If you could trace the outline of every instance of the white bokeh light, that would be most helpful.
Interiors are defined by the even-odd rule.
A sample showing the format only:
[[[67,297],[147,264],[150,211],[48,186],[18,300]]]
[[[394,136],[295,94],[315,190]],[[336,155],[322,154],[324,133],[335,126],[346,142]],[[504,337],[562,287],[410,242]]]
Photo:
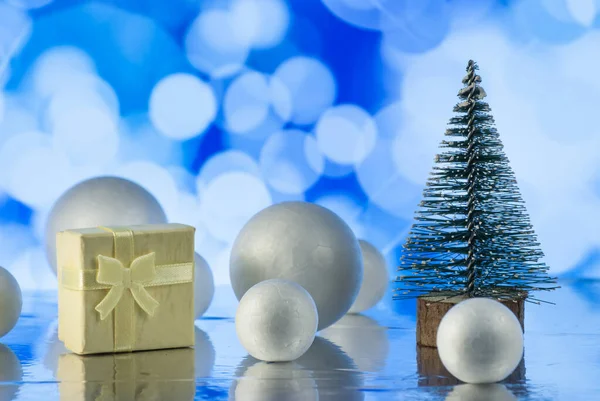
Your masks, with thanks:
[[[597,14],[600,3],[596,0],[564,0],[567,9],[571,15],[573,19],[582,25],[586,27],[590,27],[593,23]]]
[[[168,222],[174,217],[178,215],[179,199],[177,184],[166,168],[150,162],[144,161],[138,161],[125,164],[120,166],[112,172],[116,176],[124,178],[136,183],[143,187],[155,197],[165,212]]]
[[[204,132],[213,121],[216,115],[217,109],[216,99],[212,88],[205,82],[193,75],[182,73],[175,73],[164,78],[156,84],[150,96],[149,111],[150,120],[157,130],[168,137],[179,140],[184,140],[192,138]]]
[[[88,164],[93,165],[108,165],[113,162],[118,150],[119,136],[116,124],[112,116],[102,109],[82,106],[75,106],[68,112],[53,117],[53,132],[54,146],[67,154],[71,162],[76,165]]]
[[[363,226],[359,221],[361,213],[363,212],[364,206],[359,204],[355,198],[343,193],[338,193],[334,194],[325,194],[313,202],[334,212],[346,222],[354,232],[355,236],[359,237],[363,237]]]
[[[230,172],[243,172],[260,178],[260,169],[257,161],[247,154],[237,150],[227,150],[213,155],[203,164],[196,181],[196,189],[200,198],[208,185],[216,178],[222,174]]]
[[[330,69],[317,59],[299,56],[288,59],[278,67],[273,75],[277,81],[288,89],[291,101],[291,121],[298,124],[309,124],[315,122],[324,110],[331,106],[336,98],[337,92],[336,83]],[[279,104],[276,100],[275,104]]]
[[[263,175],[269,185],[281,193],[296,194],[304,192],[318,180],[324,169],[324,158],[318,149],[316,139],[311,135],[299,130],[283,130],[272,135],[265,143],[261,151],[259,163]]]
[[[231,244],[243,226],[252,216],[272,204],[272,200],[264,182],[254,175],[243,172],[232,171],[222,174],[213,179],[205,188],[201,196],[201,206],[202,220],[208,231],[213,237],[226,243]]]
[[[387,0],[380,1],[366,0],[322,0],[323,4],[336,16],[347,23],[362,28],[376,30],[382,28],[382,12],[385,16],[385,5]]]
[[[421,190],[424,183],[418,185],[410,182],[399,173],[394,163],[392,155],[392,143],[388,140],[381,140],[376,145],[372,152],[361,164],[356,167],[357,178],[363,190],[367,195],[370,201],[389,213],[399,217],[408,218],[412,218],[414,210],[420,200]]]
[[[248,41],[253,48],[270,48],[279,44],[285,35],[288,27],[290,18],[288,9],[284,1],[280,0],[235,0],[232,4],[230,10],[233,23],[234,32],[241,42]]]
[[[377,128],[373,119],[365,110],[355,105],[349,104],[343,104],[331,108],[325,111],[318,121],[315,130],[318,146],[322,153],[326,155],[329,159],[340,164],[353,164],[360,163],[369,153],[375,145],[377,137]]]
[[[4,118],[5,103],[4,96],[4,95],[1,91],[0,93],[0,124],[1,124]]]
[[[234,133],[246,133],[258,127],[267,117],[270,108],[269,87],[268,78],[264,75],[257,72],[248,72],[238,77],[230,84],[224,97],[223,108],[223,112],[228,130]]]
[[[76,177],[76,173],[72,169],[66,154],[50,146],[28,146],[20,150],[12,165],[8,174],[6,185],[7,192],[20,201],[35,209],[47,207],[67,189]]]
[[[185,37],[185,47],[188,59],[192,65],[199,70],[216,78],[221,78],[233,75],[241,70],[248,56],[250,48],[250,38],[244,38],[236,34],[235,19],[228,10],[218,9],[212,9],[202,12],[199,16],[191,25]]]
[[[68,46],[58,46],[50,49],[45,52],[36,60],[33,71],[33,77],[34,87],[38,95],[43,98],[52,95],[56,91],[70,87],[78,87],[84,78],[94,76],[95,70],[95,64],[89,55],[79,48]]]
[[[52,129],[56,119],[65,119],[68,115],[73,113],[73,108],[100,109],[116,121],[119,115],[119,103],[118,98],[113,88],[106,82],[94,74],[86,73],[73,72],[68,83],[66,83],[59,88],[54,88],[50,95],[45,115],[45,122],[50,130]]]

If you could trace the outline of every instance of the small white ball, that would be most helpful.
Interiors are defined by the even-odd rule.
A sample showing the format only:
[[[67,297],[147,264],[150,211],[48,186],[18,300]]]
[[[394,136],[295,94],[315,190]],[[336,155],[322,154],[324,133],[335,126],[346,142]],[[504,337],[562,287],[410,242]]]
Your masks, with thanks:
[[[485,298],[473,298],[461,302],[450,309],[442,319],[439,326],[437,336],[437,345],[440,358],[447,370],[458,379],[464,382],[474,384],[499,382],[506,378],[515,370],[523,356],[523,335],[521,326],[517,318],[508,308],[497,301]]]
[[[97,177],[82,182],[69,189],[57,200],[48,216],[45,233],[45,244],[48,261],[56,274],[56,233],[68,229],[86,228],[99,226],[153,224],[167,223],[166,215],[157,200],[146,190],[137,184],[125,179],[114,177]]]
[[[318,316],[315,304],[309,293],[299,285],[289,281],[277,279],[273,279],[260,282],[248,290],[242,298],[238,307],[235,320],[237,334],[241,343],[251,356],[262,361],[273,362],[293,361],[304,354],[313,343],[318,325]]]
[[[334,323],[347,313],[356,298],[362,282],[362,264],[360,248],[358,241],[349,226],[336,214],[325,208],[311,203],[294,201],[278,203],[260,211],[249,220],[238,235],[232,247],[230,262],[230,276],[233,289],[237,298],[241,298],[249,288],[263,280],[279,278],[289,280],[299,284],[311,295],[317,307],[319,318],[319,331]]]
[[[381,252],[371,244],[366,241],[361,239],[359,245],[361,249],[363,265],[363,280],[357,297],[354,303],[348,312],[352,314],[360,313],[373,307],[383,298],[387,289],[389,282],[388,272],[385,259]]]
[[[214,282],[212,272],[208,264],[204,258],[196,252],[195,255],[195,266],[194,289],[194,311],[196,319],[200,318],[206,311],[209,307],[212,301],[214,294]]]
[[[18,283],[11,273],[2,267],[0,267],[0,338],[2,337],[12,330],[16,324],[20,315],[22,307],[22,297],[21,290]]]

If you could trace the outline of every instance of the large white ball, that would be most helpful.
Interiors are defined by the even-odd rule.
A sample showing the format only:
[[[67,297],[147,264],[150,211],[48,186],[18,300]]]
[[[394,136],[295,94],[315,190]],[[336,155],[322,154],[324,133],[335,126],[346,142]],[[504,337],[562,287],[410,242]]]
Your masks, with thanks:
[[[496,301],[485,298],[473,298],[461,302],[450,309],[442,319],[439,326],[437,336],[437,345],[440,358],[447,370],[458,379],[464,382],[474,384],[499,382],[506,378],[515,370],[523,356],[523,335],[521,326],[517,318],[507,307]]]
[[[376,305],[384,296],[389,283],[388,273],[385,259],[381,252],[371,244],[364,240],[359,240],[359,244],[361,249],[363,264],[363,280],[357,297],[348,313],[355,314],[369,309]]]
[[[314,341],[318,323],[317,309],[313,300],[309,293],[298,284],[286,280],[274,279],[260,282],[248,290],[240,301],[235,318],[236,332],[241,343],[251,356],[262,361],[273,362],[292,361],[303,355]]]
[[[17,322],[21,312],[22,306],[22,297],[21,290],[18,283],[11,273],[2,267],[0,267],[0,338],[13,329]]]
[[[214,294],[214,282],[212,272],[208,264],[204,258],[196,252],[195,255],[195,266],[194,289],[194,311],[196,319],[200,318],[206,311],[209,307],[212,301]]]
[[[316,304],[319,316],[318,330],[324,329],[334,323],[347,313],[357,296],[362,280],[362,260],[358,241],[347,224],[333,212],[320,206],[305,202],[284,202],[270,206],[253,216],[242,229],[233,245],[230,262],[230,276],[233,289],[239,300],[249,288],[261,281],[274,278],[281,278],[296,282],[309,292]]]
[[[48,216],[45,233],[45,244],[48,260],[56,274],[56,233],[68,229],[86,228],[100,226],[123,225],[158,224],[167,223],[166,215],[157,200],[146,190],[137,184],[125,179],[114,177],[97,177],[82,182],[69,189],[57,200]]]

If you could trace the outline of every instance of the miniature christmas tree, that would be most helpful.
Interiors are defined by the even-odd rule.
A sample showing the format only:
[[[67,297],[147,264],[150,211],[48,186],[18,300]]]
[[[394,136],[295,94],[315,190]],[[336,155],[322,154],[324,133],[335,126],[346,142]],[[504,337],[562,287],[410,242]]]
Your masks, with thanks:
[[[427,182],[416,218],[405,244],[400,266],[398,270],[407,274],[397,278],[397,299],[419,296],[453,297],[457,296],[494,298],[500,300],[525,299],[540,302],[530,296],[530,291],[555,289],[556,280],[547,275],[548,267],[540,260],[543,256],[518,189],[517,182],[506,156],[487,103],[483,101],[486,93],[480,85],[481,77],[475,73],[479,69],[475,62],[469,60],[463,88],[457,93],[461,101],[453,108],[457,115],[450,120],[445,139],[440,146],[444,151],[435,158],[436,164]]]

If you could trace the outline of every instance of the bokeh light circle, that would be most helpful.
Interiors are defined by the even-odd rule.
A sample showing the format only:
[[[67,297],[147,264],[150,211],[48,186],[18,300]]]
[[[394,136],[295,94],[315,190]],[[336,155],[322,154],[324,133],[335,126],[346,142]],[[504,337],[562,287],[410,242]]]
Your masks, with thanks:
[[[220,175],[213,179],[205,188],[201,196],[201,207],[202,219],[209,233],[214,237],[229,244],[233,241],[243,226],[252,216],[272,203],[272,199],[264,182],[254,175],[245,172],[231,171]]]
[[[75,106],[68,112],[55,116],[53,125],[54,145],[66,153],[75,165],[87,164],[96,165],[106,165],[112,162],[118,152],[119,136],[115,120],[104,110],[98,108]]]
[[[78,87],[81,83],[81,77],[87,77],[94,76],[96,68],[93,59],[84,51],[76,47],[68,46],[57,46],[46,51],[36,60],[33,71],[33,80],[35,91],[42,97],[47,97],[64,88],[73,86]]]
[[[228,150],[212,156],[204,163],[198,175],[196,182],[196,188],[199,196],[202,196],[204,190],[213,180],[222,174],[230,172],[243,172],[258,177],[260,176],[260,169],[257,162],[250,156],[242,151],[234,150]]]
[[[325,163],[323,155],[319,151],[315,137],[303,131],[294,129],[280,131],[269,137],[262,148],[259,161],[260,169],[268,184],[276,190],[285,194],[296,194],[304,192],[315,183],[323,172]]]
[[[278,0],[237,0],[232,3],[230,10],[232,20],[235,34],[240,42],[248,41],[252,47],[261,49],[274,47],[280,43],[284,37],[288,27],[290,18],[288,9],[284,1]]]
[[[422,187],[413,183],[405,178],[397,171],[392,154],[392,143],[388,140],[381,140],[376,145],[372,152],[361,164],[356,167],[357,178],[363,190],[369,198],[369,201],[391,214],[400,217],[412,219],[414,210],[420,200]]]
[[[217,109],[216,99],[213,90],[208,84],[191,74],[177,73],[166,77],[156,84],[150,97],[149,114],[152,124],[163,134],[168,137],[179,140],[190,139],[204,132],[213,121],[216,115]]]
[[[369,153],[375,145],[377,137],[377,128],[373,119],[365,110],[355,105],[349,104],[343,104],[331,108],[324,112],[318,121],[315,130],[318,146],[322,153],[326,155],[329,159],[340,164],[351,164],[360,163]]]
[[[336,97],[337,91],[335,79],[330,69],[317,59],[300,56],[288,59],[277,68],[273,75],[278,82],[286,87],[289,91],[291,102],[291,121],[297,124],[309,124],[315,122],[324,110],[332,105]],[[281,100],[288,101],[284,98],[275,100],[276,107],[284,107],[278,106]]]
[[[269,112],[270,105],[269,90],[269,84],[266,76],[257,72],[248,72],[236,78],[230,85],[225,93],[223,105],[223,112],[228,130],[234,133],[246,133],[258,127],[266,118]]]
[[[212,9],[203,12],[191,25],[185,37],[185,47],[188,59],[192,65],[199,70],[216,78],[221,78],[233,75],[241,70],[248,56],[250,46],[249,39],[241,37],[236,32],[235,19],[228,10],[218,9]]]

